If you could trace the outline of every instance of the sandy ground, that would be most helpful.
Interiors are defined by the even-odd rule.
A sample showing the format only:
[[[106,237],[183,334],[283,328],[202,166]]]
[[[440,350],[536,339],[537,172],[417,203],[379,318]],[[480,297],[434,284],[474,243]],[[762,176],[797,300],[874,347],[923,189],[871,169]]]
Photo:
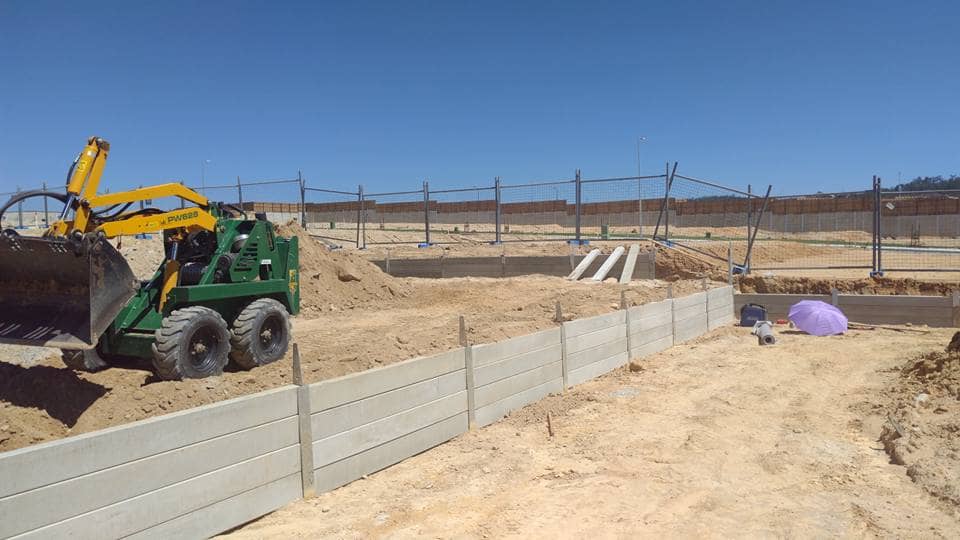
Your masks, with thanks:
[[[946,330],[859,330],[840,337],[819,338],[779,330],[779,344],[761,348],[745,329],[729,327],[643,360],[636,372],[625,368],[521,410],[493,426],[477,430],[346,487],[289,506],[231,533],[235,538],[355,538],[388,537],[472,538],[777,537],[956,537],[959,526],[955,505],[936,499],[910,480],[905,467],[893,464],[878,440],[889,410],[884,395],[895,382],[906,359],[944,346],[953,332]],[[552,413],[555,437],[547,436],[545,413]]]

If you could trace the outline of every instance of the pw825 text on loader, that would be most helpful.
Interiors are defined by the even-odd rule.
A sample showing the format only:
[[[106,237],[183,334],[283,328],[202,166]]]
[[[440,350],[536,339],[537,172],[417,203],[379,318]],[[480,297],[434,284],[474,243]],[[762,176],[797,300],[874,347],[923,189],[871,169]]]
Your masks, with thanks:
[[[67,176],[66,193],[39,191],[19,193],[0,209],[0,219],[7,209],[28,197],[50,197],[64,204],[58,219],[39,237],[24,236],[11,229],[0,232],[0,343],[60,347],[65,364],[73,369],[96,370],[107,366],[111,357],[135,357],[151,359],[157,375],[165,379],[193,378],[218,375],[231,360],[240,368],[248,369],[283,358],[291,339],[289,316],[299,312],[298,238],[280,238],[265,217],[257,215],[251,220],[240,208],[213,202],[177,182],[98,196],[97,189],[110,148],[108,142],[93,136],[73,163]],[[126,261],[107,239],[162,230],[165,258],[150,281],[137,281]],[[164,197],[176,197],[191,206],[169,211],[152,208],[129,210],[133,204]]]

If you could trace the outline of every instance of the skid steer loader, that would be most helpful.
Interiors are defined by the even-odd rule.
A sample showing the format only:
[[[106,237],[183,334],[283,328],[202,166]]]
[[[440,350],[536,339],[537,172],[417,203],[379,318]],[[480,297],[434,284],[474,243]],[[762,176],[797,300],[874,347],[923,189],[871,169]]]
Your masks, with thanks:
[[[164,379],[197,378],[220,374],[230,360],[244,370],[282,359],[291,340],[289,316],[299,312],[298,238],[280,238],[263,215],[247,216],[242,209],[211,201],[177,182],[98,196],[97,190],[110,147],[109,142],[93,136],[68,170],[65,193],[43,191],[21,192],[0,208],[0,220],[7,209],[29,197],[50,197],[64,204],[58,219],[39,237],[24,236],[11,229],[0,232],[0,343],[60,347],[65,365],[82,371],[106,368],[113,357],[134,357],[150,359],[157,375]],[[109,238],[162,231],[165,259],[151,279],[140,283]],[[190,206],[169,211],[149,207],[129,210],[135,203],[174,196]]]

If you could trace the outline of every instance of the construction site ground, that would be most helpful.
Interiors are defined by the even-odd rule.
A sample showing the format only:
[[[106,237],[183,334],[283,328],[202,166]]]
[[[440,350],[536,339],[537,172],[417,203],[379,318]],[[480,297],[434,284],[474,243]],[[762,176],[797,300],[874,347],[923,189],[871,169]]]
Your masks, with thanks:
[[[815,337],[777,327],[778,344],[760,348],[748,329],[730,326],[519,410],[494,425],[475,431],[337,490],[295,503],[230,533],[235,538],[329,538],[412,537],[446,538],[801,537],[874,537],[955,538],[960,524],[960,442],[958,438],[960,357],[928,354],[943,349],[954,331],[911,327],[852,331],[843,336]],[[904,435],[893,435],[892,418]],[[547,434],[548,412],[555,435]]]
[[[621,286],[614,284],[572,283],[560,278],[537,276],[507,279],[467,278],[440,280],[397,279],[385,274],[367,261],[383,254],[373,250],[329,250],[295,225],[286,225],[280,232],[301,235],[302,313],[293,320],[294,336],[301,349],[305,381],[313,382],[456,347],[458,343],[458,316],[465,316],[471,343],[492,342],[550,327],[554,322],[556,301],[561,301],[565,319],[587,317],[619,308]],[[202,405],[283,385],[292,381],[289,359],[251,371],[229,371],[221,377],[201,380],[163,381],[154,376],[148,361],[120,361],[118,367],[95,373],[76,373],[63,367],[57,350],[0,345],[0,452]],[[635,304],[664,299],[670,283],[677,297],[702,290],[704,276],[712,287],[726,282],[726,269],[714,261],[679,250],[658,248],[647,241],[643,249],[657,249],[657,280],[635,281],[625,288],[627,302]],[[843,292],[871,294],[949,294],[957,283],[903,279],[822,279],[753,275],[738,278],[737,287],[745,292],[828,293],[834,286]],[[456,255],[486,254],[504,249],[520,254],[566,254],[570,249],[585,250],[560,243],[522,243],[505,246],[461,245],[427,248],[403,247],[392,250],[403,256],[439,256],[439,250]],[[139,277],[149,279],[162,258],[162,243],[156,235],[148,240],[122,238],[119,249]],[[598,245],[605,253],[621,243],[610,242]]]
[[[489,343],[555,326],[556,303],[560,301],[565,320],[596,315],[619,309],[621,286],[608,283],[590,284],[543,276],[504,279],[468,278],[442,280],[392,278],[352,251],[330,251],[308,238],[300,242],[302,313],[293,319],[293,336],[300,349],[305,382],[314,382],[408,359],[438,353],[459,346],[459,315],[464,315],[471,343]],[[119,361],[118,366],[95,373],[78,373],[64,367],[56,349],[0,345],[0,452],[143,419],[289,384],[292,380],[290,353],[283,361],[250,371],[229,370],[223,376],[199,380],[165,381],[154,376],[148,361]],[[162,257],[158,239],[136,241],[124,238],[121,250],[139,277],[148,278]],[[625,299],[632,305],[665,299],[670,283],[660,280],[635,281],[625,288]],[[680,296],[703,290],[700,278],[672,282],[674,294]],[[284,230],[288,234],[297,232],[296,228]]]

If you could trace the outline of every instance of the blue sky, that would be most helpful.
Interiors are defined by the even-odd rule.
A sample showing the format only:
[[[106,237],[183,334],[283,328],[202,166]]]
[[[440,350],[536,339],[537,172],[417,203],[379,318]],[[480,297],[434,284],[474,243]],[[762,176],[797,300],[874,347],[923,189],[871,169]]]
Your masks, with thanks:
[[[739,187],[772,183],[779,194],[869,188],[871,174],[880,174],[888,185],[919,175],[960,173],[960,42],[957,38],[958,4],[949,2],[463,2],[106,2],[90,3],[3,0],[0,4],[0,191],[47,182],[60,186],[69,162],[91,133],[110,139],[113,148],[104,181],[113,190],[172,178],[199,184],[201,161],[207,159],[206,184],[294,176],[300,168],[311,187],[352,188],[361,183],[370,191],[416,188],[427,178],[435,188],[486,184],[497,174],[507,182],[570,177],[578,166],[586,177],[631,175],[636,171],[636,136],[648,137],[642,149],[644,173],[659,173],[667,160],[679,161],[679,172]]]

